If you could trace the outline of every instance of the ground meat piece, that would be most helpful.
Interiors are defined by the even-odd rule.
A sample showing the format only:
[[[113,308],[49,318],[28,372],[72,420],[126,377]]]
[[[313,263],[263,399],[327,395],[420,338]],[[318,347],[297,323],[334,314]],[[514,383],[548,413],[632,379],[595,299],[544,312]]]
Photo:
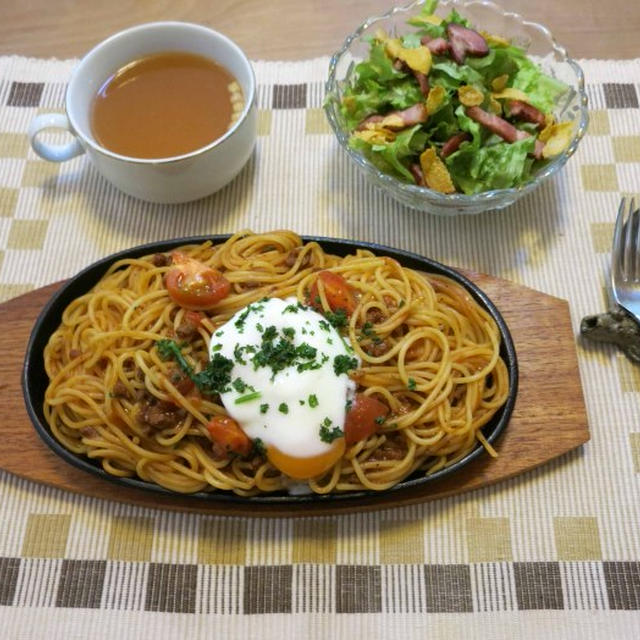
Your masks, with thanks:
[[[372,308],[367,311],[367,321],[373,324],[379,324],[385,320],[385,315],[380,309],[376,308]]]
[[[374,341],[370,344],[363,347],[364,351],[366,351],[370,356],[378,357],[383,355],[389,351],[389,345],[383,339],[378,341]]]
[[[153,396],[146,394],[140,405],[140,409],[138,413],[138,419],[141,424],[156,429],[165,429],[174,427],[180,423],[186,416],[186,411],[173,403],[159,400]]]
[[[128,388],[121,380],[117,380],[113,387],[112,391],[112,395],[119,398],[128,398],[130,397]]]
[[[172,263],[171,258],[169,255],[162,253],[155,253],[152,258],[152,262],[154,266],[159,267],[169,266]]]
[[[244,290],[245,289],[255,289],[260,287],[261,283],[257,281],[248,281],[243,283]]]
[[[195,385],[193,381],[181,371],[176,369],[171,373],[170,378],[171,382],[182,395],[186,395],[194,389]]]
[[[198,327],[189,317],[185,315],[175,331],[177,337],[184,341],[191,341],[196,338],[199,334]]]
[[[368,459],[370,461],[378,461],[401,460],[405,457],[407,449],[406,444],[403,437],[399,435],[389,435],[384,443],[371,454]]]
[[[82,354],[82,352],[80,350],[76,349],[71,349],[69,352],[69,356],[71,359],[75,359],[81,356]]]

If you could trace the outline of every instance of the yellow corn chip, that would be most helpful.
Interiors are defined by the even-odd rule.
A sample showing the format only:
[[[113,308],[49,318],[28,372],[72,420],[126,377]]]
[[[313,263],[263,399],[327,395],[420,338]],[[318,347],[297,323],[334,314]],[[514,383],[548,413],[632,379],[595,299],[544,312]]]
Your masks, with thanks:
[[[551,132],[542,151],[543,158],[548,158],[556,156],[560,154],[567,149],[570,143],[573,131],[573,123],[569,122],[563,122],[557,124],[551,125]]]
[[[530,100],[526,93],[518,89],[510,87],[506,87],[502,91],[493,93],[493,97],[498,100],[502,99],[517,100],[530,104]]]
[[[483,37],[489,46],[492,46],[496,48],[504,48],[510,46],[511,42],[507,39],[503,37],[492,34],[485,31],[480,31],[480,33]]]
[[[529,97],[524,91],[520,91],[520,89],[515,89],[512,87],[506,87],[501,91],[494,93],[493,96],[496,100],[520,100],[527,103],[527,104],[531,104]]]
[[[370,144],[385,144],[388,142],[392,142],[395,138],[395,133],[383,128],[367,128],[366,130],[354,131],[352,135],[365,141]]]
[[[374,124],[375,129],[382,128],[395,128],[400,129],[407,128],[403,120],[399,115],[395,114],[391,114],[386,116],[385,116],[383,120],[378,123]]]
[[[426,186],[436,191],[443,193],[452,193],[456,191],[450,175],[446,166],[438,156],[434,148],[427,148],[420,156],[420,164]]]
[[[387,39],[385,42],[385,47],[386,51],[391,58],[398,58],[400,50],[402,50],[402,45],[401,40],[397,38]]]
[[[378,36],[376,31],[376,37],[384,43],[386,52],[392,59],[399,59],[406,63],[410,68],[423,74],[428,75],[431,68],[432,59],[430,50],[426,46],[422,46],[415,48],[404,48],[400,39],[396,38],[391,39],[383,32]]]
[[[484,101],[484,97],[483,93],[474,87],[469,85],[462,85],[458,90],[458,96],[460,101],[463,105],[468,107],[481,105]]]
[[[398,53],[397,57],[406,63],[412,70],[428,75],[431,68],[432,59],[430,50],[425,46],[420,46],[420,47],[408,49],[402,47]]]
[[[491,81],[491,88],[496,92],[500,92],[506,88],[506,85],[509,79],[509,74],[503,74],[496,77]]]
[[[488,110],[492,113],[498,115],[502,115],[502,106],[500,102],[496,100],[492,95],[489,99]]]
[[[426,102],[426,107],[428,115],[431,115],[437,112],[442,105],[444,101],[446,93],[444,88],[441,86],[436,86],[431,88],[428,94]]]
[[[555,120],[552,114],[545,114],[545,125],[541,132],[539,133],[538,138],[541,142],[546,142],[550,138],[552,134],[554,129]]]

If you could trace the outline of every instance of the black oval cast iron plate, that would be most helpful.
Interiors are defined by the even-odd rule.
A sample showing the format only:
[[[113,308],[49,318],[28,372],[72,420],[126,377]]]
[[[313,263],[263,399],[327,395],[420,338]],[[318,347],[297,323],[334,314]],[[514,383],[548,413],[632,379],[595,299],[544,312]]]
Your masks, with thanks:
[[[49,381],[44,368],[43,351],[52,333],[60,324],[63,311],[74,299],[87,292],[97,283],[111,264],[123,258],[135,258],[159,252],[167,252],[181,245],[202,243],[209,240],[215,244],[226,241],[230,235],[210,235],[184,238],[154,242],[124,250],[93,263],[64,284],[44,307],[37,319],[29,339],[22,375],[23,392],[27,411],[41,439],[61,458],[76,467],[122,486],[185,497],[160,486],[137,478],[120,478],[110,475],[95,461],[67,450],[52,435],[43,413],[44,395]],[[470,294],[495,320],[501,336],[501,353],[509,372],[509,393],[505,404],[482,430],[487,440],[492,444],[503,431],[511,416],[516,398],[518,383],[518,368],[514,344],[506,324],[494,304],[475,284],[451,268],[417,254],[372,243],[303,235],[303,242],[317,241],[327,253],[344,256],[361,249],[368,249],[378,255],[394,258],[404,266],[415,270],[447,276],[465,287]],[[359,491],[320,495],[300,495],[274,494],[246,497],[223,491],[202,492],[187,496],[207,501],[273,504],[294,504],[356,499],[381,494],[374,491]],[[428,476],[417,472],[383,493],[394,492],[430,482],[455,472],[485,452],[480,443],[460,461]]]

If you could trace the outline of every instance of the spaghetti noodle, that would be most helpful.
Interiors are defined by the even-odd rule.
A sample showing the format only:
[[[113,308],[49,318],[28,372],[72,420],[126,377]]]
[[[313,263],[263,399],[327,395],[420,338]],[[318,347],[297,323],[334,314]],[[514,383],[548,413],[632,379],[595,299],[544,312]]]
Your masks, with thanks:
[[[70,451],[100,461],[105,471],[118,477],[136,477],[181,493],[222,490],[246,496],[285,490],[294,482],[272,465],[257,447],[245,455],[229,455],[212,444],[210,420],[228,415],[218,394],[199,389],[193,382],[209,361],[210,336],[240,310],[265,298],[296,298],[306,306],[313,302],[330,317],[332,313],[326,289],[317,284],[319,272],[329,271],[340,275],[354,293],[355,307],[338,328],[359,359],[359,366],[349,373],[359,392],[385,405],[385,416],[375,431],[351,444],[329,470],[305,482],[314,493],[388,489],[417,471],[429,475],[461,459],[480,442],[493,454],[481,431],[507,399],[509,384],[508,370],[499,353],[500,336],[494,320],[459,284],[444,276],[420,273],[401,266],[397,261],[361,249],[344,258],[328,254],[315,241],[304,244],[294,232],[278,231],[263,234],[237,233],[218,246],[209,243],[181,247],[181,253],[222,273],[230,285],[229,293],[208,310],[193,312],[173,301],[165,284],[173,263],[169,255],[159,254],[115,262],[92,290],[70,303],[44,351],[45,367],[50,380],[45,396],[44,413],[54,437]],[[167,339],[179,344],[182,368],[157,347]],[[308,298],[315,285],[317,293],[314,302]]]

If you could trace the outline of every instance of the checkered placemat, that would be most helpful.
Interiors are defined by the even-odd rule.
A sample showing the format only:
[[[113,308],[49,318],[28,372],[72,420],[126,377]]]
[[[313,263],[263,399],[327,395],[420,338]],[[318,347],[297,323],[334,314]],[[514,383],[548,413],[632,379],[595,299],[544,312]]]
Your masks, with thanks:
[[[289,520],[215,517],[138,508],[64,493],[0,472],[0,637],[5,638],[210,638],[393,638],[540,638],[638,638],[640,622],[640,370],[614,349],[576,342],[592,438],[582,449],[524,476],[456,498],[375,513]],[[584,61],[592,117],[588,135],[561,174],[504,212],[446,219],[407,210],[372,188],[346,160],[330,133],[321,108],[327,58],[297,63],[257,62],[259,138],[255,155],[236,180],[214,196],[186,205],[159,206],[132,200],[102,181],[84,156],[59,165],[40,160],[29,148],[26,131],[34,114],[62,109],[65,86],[75,62],[0,58],[0,300],[69,276],[96,259],[123,248],[163,238],[251,229],[291,228],[298,232],[375,241],[420,253],[440,261],[510,279],[568,300],[576,333],[581,317],[606,309],[605,280],[615,215],[621,195],[640,189],[640,60],[622,62]]]

